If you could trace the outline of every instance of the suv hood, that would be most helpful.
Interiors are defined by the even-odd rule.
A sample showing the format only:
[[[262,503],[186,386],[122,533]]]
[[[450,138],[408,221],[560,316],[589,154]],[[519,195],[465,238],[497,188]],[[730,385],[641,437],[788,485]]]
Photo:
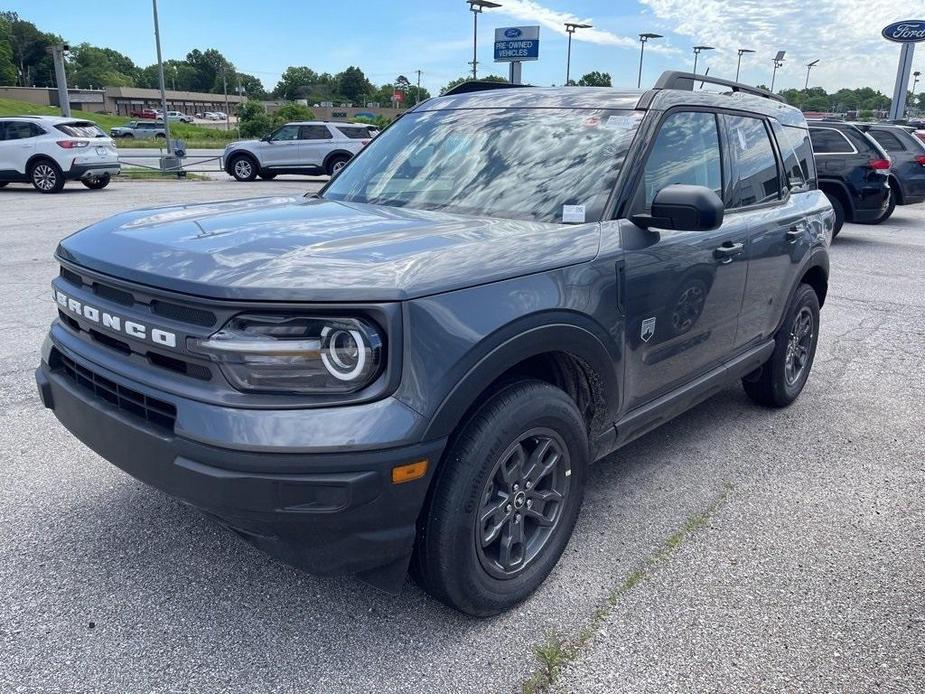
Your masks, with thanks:
[[[316,198],[273,197],[143,210],[120,214],[77,232],[58,244],[58,258],[108,275],[151,286],[210,298],[301,301],[399,300],[466,287],[591,260],[598,252],[600,224],[565,225],[467,216],[384,206],[335,202]]]

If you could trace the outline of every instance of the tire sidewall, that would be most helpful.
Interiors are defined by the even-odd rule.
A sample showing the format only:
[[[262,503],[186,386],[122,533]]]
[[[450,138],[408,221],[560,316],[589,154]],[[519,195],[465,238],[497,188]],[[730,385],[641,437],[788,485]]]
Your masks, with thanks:
[[[60,192],[64,186],[64,182],[63,173],[58,165],[54,161],[46,159],[41,159],[31,165],[29,171],[29,179],[32,184],[34,189],[43,194],[48,194]],[[55,183],[52,188],[46,190],[39,187],[36,182],[34,177],[36,169],[43,165],[51,167],[55,177]]]
[[[778,333],[771,366],[772,374],[772,386],[776,392],[775,395],[785,402],[792,402],[799,396],[808,378],[812,368],[819,338],[820,326],[820,308],[817,294],[808,284],[801,284],[798,288],[789,307],[785,320]],[[809,308],[813,322],[813,338],[810,347],[808,361],[800,377],[792,384],[787,383],[785,368],[787,347],[792,327],[796,316],[804,307]]]
[[[835,218],[833,226],[833,237],[837,235],[841,230],[845,221],[845,213],[843,205],[838,199],[833,196],[826,195],[835,213]]]
[[[333,176],[335,173],[335,168],[339,162],[345,165],[350,161],[349,157],[342,155],[336,155],[329,160],[327,167],[327,172],[329,176]]]
[[[252,181],[258,176],[258,169],[256,161],[251,156],[240,154],[235,156],[230,160],[229,167],[229,172],[237,181],[248,182]],[[240,160],[245,160],[249,162],[251,166],[251,172],[249,176],[245,177],[240,176],[235,172],[236,165]]]
[[[581,506],[589,456],[587,436],[580,413],[565,393],[548,384],[537,382],[521,383],[510,387],[521,387],[523,396],[518,398],[517,405],[495,413],[490,406],[482,409],[481,414],[492,411],[492,417],[480,427],[460,456],[452,456],[443,461],[443,466],[453,466],[451,478],[438,480],[438,484],[456,484],[457,500],[448,516],[441,519],[436,530],[448,543],[450,561],[442,567],[447,596],[453,604],[468,614],[479,616],[495,614],[525,599],[542,583],[558,561],[569,540]],[[545,427],[553,430],[561,437],[569,455],[571,470],[569,491],[556,528],[539,555],[524,569],[511,578],[501,579],[491,576],[481,564],[476,550],[475,527],[483,491],[500,457],[509,446],[525,432],[536,427]],[[511,395],[510,390],[505,389],[495,396]],[[479,596],[479,603],[475,603],[471,596]]]

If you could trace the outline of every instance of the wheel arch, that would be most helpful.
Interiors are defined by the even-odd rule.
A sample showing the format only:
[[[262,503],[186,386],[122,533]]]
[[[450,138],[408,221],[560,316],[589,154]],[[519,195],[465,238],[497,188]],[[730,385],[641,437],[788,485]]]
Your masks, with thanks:
[[[322,165],[326,172],[327,171],[329,164],[334,157],[345,156],[349,160],[353,158],[354,154],[348,150],[344,149],[336,149],[326,155],[324,159]]]
[[[847,187],[843,182],[835,180],[819,180],[818,187],[823,193],[830,194],[838,198],[842,205],[847,217],[846,221],[849,221],[854,215],[855,209],[853,201]]]
[[[436,408],[424,435],[425,440],[449,436],[493,393],[506,383],[519,378],[536,378],[561,388],[575,401],[588,426],[589,444],[594,451],[595,439],[612,429],[612,416],[618,408],[619,383],[615,366],[620,362],[619,356],[611,353],[605,345],[606,337],[592,327],[557,321],[525,328],[519,324],[500,338],[487,338],[475,351],[474,363],[457,382]]]
[[[891,172],[888,178],[892,193],[895,193],[895,201],[897,205],[903,205],[905,196],[901,179],[892,172]]]
[[[43,160],[50,162],[56,166],[58,170],[63,172],[61,165],[51,156],[45,153],[39,152],[30,156],[26,163],[24,173],[28,176],[31,169],[36,163]]]
[[[243,148],[241,149],[236,149],[224,156],[224,170],[230,174],[233,161],[236,157],[243,156],[249,157],[254,163],[257,169],[262,168],[259,161],[255,154],[248,150]]]

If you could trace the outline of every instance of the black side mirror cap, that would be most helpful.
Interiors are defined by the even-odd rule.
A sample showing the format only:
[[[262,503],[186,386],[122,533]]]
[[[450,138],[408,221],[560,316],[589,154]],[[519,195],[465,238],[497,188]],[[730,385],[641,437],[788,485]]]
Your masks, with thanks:
[[[710,231],[721,226],[724,216],[724,203],[713,190],[703,186],[680,184],[672,184],[658,191],[653,201],[650,214],[641,214],[630,216],[630,221],[645,229],[652,227],[684,231]]]

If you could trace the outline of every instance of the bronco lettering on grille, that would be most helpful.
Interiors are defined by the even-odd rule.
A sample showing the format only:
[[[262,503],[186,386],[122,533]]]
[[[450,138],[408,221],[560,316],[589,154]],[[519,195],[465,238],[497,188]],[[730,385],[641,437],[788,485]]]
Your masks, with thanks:
[[[54,290],[54,299],[60,307],[89,321],[115,332],[122,333],[138,340],[149,340],[157,345],[175,348],[177,342],[175,333],[152,327],[109,313],[103,310],[76,300],[58,290]]]

